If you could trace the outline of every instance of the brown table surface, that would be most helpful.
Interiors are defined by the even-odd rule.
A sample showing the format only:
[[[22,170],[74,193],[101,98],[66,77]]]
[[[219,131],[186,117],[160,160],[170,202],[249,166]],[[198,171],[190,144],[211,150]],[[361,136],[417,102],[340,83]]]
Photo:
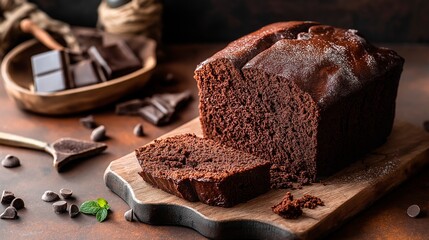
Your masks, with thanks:
[[[205,239],[190,228],[171,226],[153,226],[137,222],[126,222],[123,215],[128,208],[125,202],[118,197],[105,186],[103,179],[103,173],[110,162],[131,152],[137,147],[146,143],[194,118],[198,115],[197,88],[193,78],[193,71],[198,63],[223,47],[224,44],[167,45],[165,52],[166,58],[158,66],[150,84],[138,94],[132,97],[143,97],[160,92],[174,92],[189,89],[193,92],[194,100],[180,114],[173,124],[162,127],[155,127],[138,117],[120,116],[114,114],[114,105],[90,112],[98,123],[106,126],[109,139],[105,141],[109,147],[105,153],[70,166],[66,172],[58,173],[52,167],[51,157],[45,153],[22,149],[0,146],[0,159],[7,154],[17,155],[21,160],[22,167],[11,169],[0,167],[0,190],[10,190],[25,201],[27,207],[19,212],[19,219],[13,221],[0,220],[0,239],[132,239],[136,237],[146,239]],[[426,239],[429,235],[429,215],[414,220],[406,215],[407,206],[418,203],[424,209],[429,209],[429,167],[425,167],[414,177],[405,182],[326,237],[332,239]],[[423,121],[429,119],[429,45],[389,45],[407,60],[400,84],[397,102],[397,119],[405,120],[421,127]],[[43,116],[19,110],[6,94],[3,85],[0,85],[0,131],[18,134],[49,142],[65,136],[89,140],[90,131],[79,124],[79,118],[90,114],[86,113],[62,117]],[[77,218],[72,219],[66,214],[54,214],[50,203],[42,202],[41,197],[45,190],[59,191],[63,187],[73,189],[75,200],[69,201],[80,205],[84,201],[104,197],[112,207],[106,222],[98,223],[94,217],[80,214]],[[147,136],[140,138],[133,135],[132,130],[137,123],[143,123]],[[166,84],[161,80],[164,73],[173,73],[178,83]],[[0,212],[6,207],[0,205]]]

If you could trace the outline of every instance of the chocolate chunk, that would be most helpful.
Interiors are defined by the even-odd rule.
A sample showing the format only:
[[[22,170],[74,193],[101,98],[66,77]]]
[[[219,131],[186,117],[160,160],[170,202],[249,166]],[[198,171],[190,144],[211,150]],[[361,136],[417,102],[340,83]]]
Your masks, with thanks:
[[[421,212],[421,210],[419,206],[417,205],[412,205],[408,207],[407,211],[407,215],[412,218],[415,218],[419,216]]]
[[[71,204],[69,208],[69,216],[72,218],[76,217],[79,213],[80,211],[78,206],[74,204]]]
[[[81,87],[89,85],[92,85],[100,82],[103,80],[101,80],[104,75],[100,77],[92,60],[86,59],[88,60],[83,60],[77,63],[72,66],[72,78],[74,82],[75,87]]]
[[[20,166],[20,161],[16,156],[10,155],[6,155],[8,156],[5,156],[1,163],[2,165],[3,166],[7,168],[12,168]]]
[[[130,209],[124,213],[124,218],[127,220],[125,221],[133,222],[134,220],[134,214],[133,209]]]
[[[82,52],[87,53],[89,47],[94,46],[103,46],[103,33],[99,30],[92,28],[73,28],[72,31],[77,39],[81,48]]]
[[[59,195],[56,193],[52,191],[44,191],[46,192],[42,195],[41,199],[46,202],[51,202],[55,201],[59,199]]]
[[[155,125],[161,125],[165,124],[169,121],[171,116],[166,114],[162,113],[159,109],[152,105],[148,105],[139,109],[139,113],[141,117],[142,117],[146,120]]]
[[[70,61],[67,53],[63,51],[54,50],[35,55],[31,57],[32,68],[33,74],[35,91],[40,92],[54,92],[64,90],[68,88],[73,88],[74,86],[70,80],[71,78],[71,74],[68,66]]]
[[[190,91],[188,90],[180,93],[172,93],[158,94],[153,96],[156,97],[163,99],[166,103],[167,103],[174,109],[176,110],[184,106],[185,103],[189,101],[192,97],[192,95]]]
[[[87,117],[80,118],[80,120],[79,120],[81,124],[85,127],[89,129],[93,129],[97,127],[97,124],[94,119],[92,115],[88,115]]]
[[[428,132],[429,132],[429,121],[425,121],[423,124],[424,129]]]
[[[107,79],[112,79],[128,74],[137,70],[141,68],[142,66],[139,60],[132,51],[126,44],[124,41],[120,41],[115,44],[105,47],[93,46],[88,49],[88,53],[92,60],[96,63],[98,67],[102,69]]]
[[[15,198],[14,194],[12,192],[5,190],[4,190],[1,197],[1,203],[4,204],[10,204]]]
[[[174,108],[166,101],[158,95],[154,95],[153,97],[145,99],[145,102],[154,106],[155,107],[165,115],[169,117],[170,118],[174,113]]]
[[[91,136],[91,140],[97,142],[102,141],[106,139],[106,130],[104,125],[100,125],[92,131]]]
[[[62,213],[66,211],[67,209],[67,202],[65,201],[58,201],[52,204],[53,208],[53,209],[55,213]]]
[[[142,124],[138,124],[134,127],[133,131],[134,135],[138,136],[140,137],[145,135],[144,131],[143,126]]]
[[[10,206],[6,208],[0,215],[0,219],[16,219],[18,215],[17,212],[17,210],[12,206]]]
[[[138,115],[139,113],[139,109],[144,106],[145,106],[146,103],[143,101],[139,99],[135,99],[133,100],[127,101],[116,105],[115,112],[116,114],[121,115]]]
[[[11,206],[15,208],[17,210],[19,210],[25,207],[24,201],[20,198],[16,198],[11,202]]]
[[[73,192],[71,191],[73,190],[63,188],[61,190],[60,188],[60,193],[63,197],[64,198],[66,199],[71,197]]]

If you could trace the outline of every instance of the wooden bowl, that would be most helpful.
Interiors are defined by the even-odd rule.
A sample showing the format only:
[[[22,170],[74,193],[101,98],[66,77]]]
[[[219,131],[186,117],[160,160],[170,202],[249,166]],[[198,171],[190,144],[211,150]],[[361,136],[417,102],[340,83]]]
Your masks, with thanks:
[[[144,66],[140,69],[134,72],[109,81],[87,86],[51,93],[38,93],[30,90],[33,84],[33,80],[31,66],[31,56],[49,50],[37,41],[33,39],[19,45],[7,54],[1,64],[1,73],[6,91],[20,108],[43,114],[54,115],[62,115],[80,112],[96,108],[113,102],[125,95],[139,89],[145,85],[149,79],[156,65],[156,55],[155,51],[156,45],[155,41],[149,39],[143,52]]]

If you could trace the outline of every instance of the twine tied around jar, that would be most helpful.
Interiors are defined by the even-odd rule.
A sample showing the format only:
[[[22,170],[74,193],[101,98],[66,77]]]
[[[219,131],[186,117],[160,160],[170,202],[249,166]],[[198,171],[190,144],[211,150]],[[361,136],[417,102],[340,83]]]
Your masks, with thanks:
[[[98,9],[98,25],[105,31],[110,33],[119,34],[140,35],[144,35],[153,39],[159,43],[161,39],[162,5],[159,0],[131,0],[133,1],[116,8],[110,8],[105,1],[101,2]]]

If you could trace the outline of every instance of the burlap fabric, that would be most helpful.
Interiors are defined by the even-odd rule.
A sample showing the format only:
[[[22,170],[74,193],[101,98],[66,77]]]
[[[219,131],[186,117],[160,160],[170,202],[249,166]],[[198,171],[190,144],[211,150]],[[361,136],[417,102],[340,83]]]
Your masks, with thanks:
[[[103,0],[98,9],[98,23],[101,28],[107,32],[112,33],[119,34],[142,35],[149,37],[159,42],[161,38],[162,8],[162,3],[158,0],[132,0],[132,1],[118,8],[110,8]]]
[[[41,28],[47,31],[61,36],[64,40],[71,51],[76,52],[80,52],[79,46],[76,39],[72,33],[69,25],[60,21],[54,20],[42,11],[38,9],[35,5],[24,0],[0,0],[0,57],[2,58],[6,52],[16,45],[25,34],[20,30],[19,25],[20,21],[25,18],[29,18],[30,19]]]

